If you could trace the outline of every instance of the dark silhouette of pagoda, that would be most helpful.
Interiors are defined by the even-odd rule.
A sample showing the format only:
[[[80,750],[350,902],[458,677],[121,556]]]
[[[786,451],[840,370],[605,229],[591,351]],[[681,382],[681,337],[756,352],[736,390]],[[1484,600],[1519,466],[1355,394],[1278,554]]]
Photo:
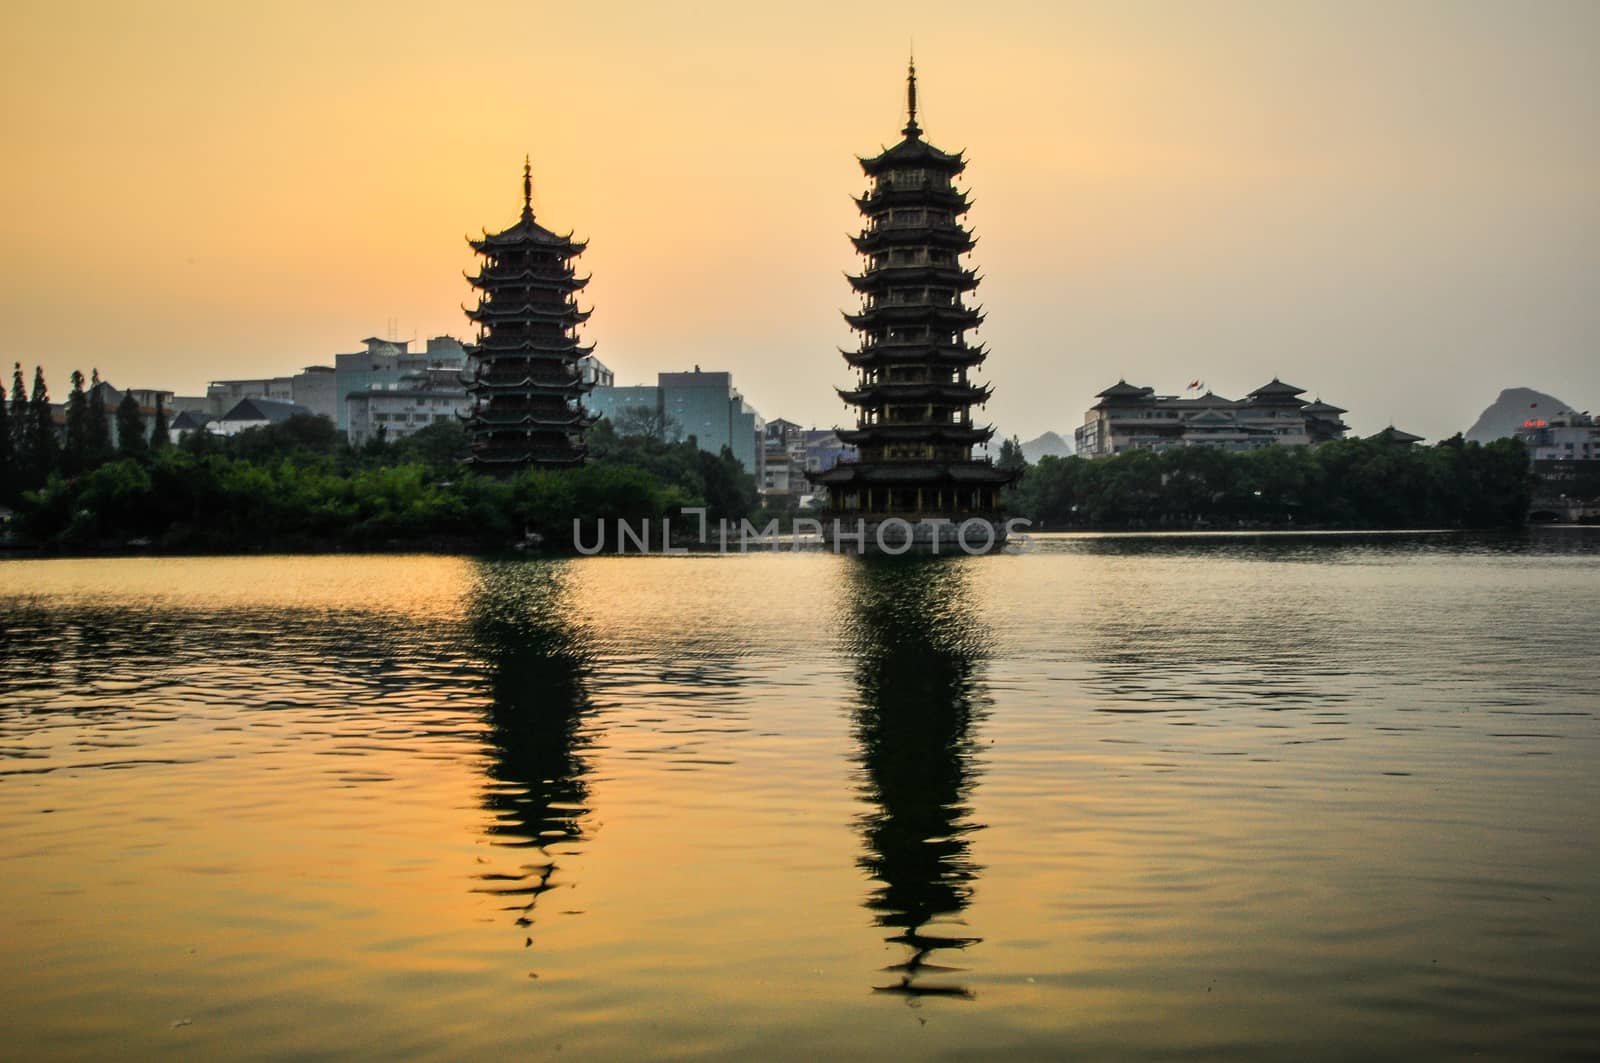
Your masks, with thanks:
[[[585,382],[578,361],[594,348],[580,346],[574,332],[591,314],[577,307],[576,295],[589,281],[574,275],[573,262],[587,246],[537,225],[531,203],[531,172],[526,160],[523,178],[524,203],[519,221],[508,229],[468,242],[484,260],[477,275],[467,279],[481,293],[477,307],[465,311],[480,328],[476,344],[468,346],[470,373],[462,379],[474,402],[465,419],[470,448],[467,463],[487,470],[513,472],[525,466],[558,467],[581,464],[585,454],[581,433],[595,420],[582,405],[582,396],[593,386]]]
[[[483,806],[494,818],[488,830],[493,847],[512,850],[509,854],[489,850],[493,861],[479,872],[472,890],[498,898],[506,911],[515,913],[515,926],[531,936],[539,902],[547,893],[572,883],[562,881],[562,863],[577,855],[589,835],[589,718],[593,709],[587,681],[592,666],[587,633],[569,619],[573,614],[569,575],[564,565],[531,565],[513,562],[479,562],[471,618],[472,645],[483,661],[489,699],[486,736],[488,751]]]
[[[866,261],[864,273],[848,278],[863,300],[861,312],[844,316],[861,337],[858,350],[841,352],[858,374],[856,386],[838,394],[857,409],[857,428],[839,431],[840,440],[858,447],[858,460],[842,463],[816,479],[830,488],[830,517],[875,523],[895,516],[908,521],[943,518],[958,523],[973,518],[999,520],[999,492],[1011,475],[972,455],[972,447],[991,438],[994,429],[973,424],[970,408],[987,400],[991,389],[973,382],[968,375],[987,358],[982,344],[968,345],[965,334],[983,321],[982,312],[964,301],[980,282],[976,272],[960,263],[976,242],[959,221],[969,208],[968,196],[951,182],[967,165],[961,153],[947,154],[924,141],[916,119],[916,77],[913,63],[908,76],[908,120],[900,143],[860,162],[872,185],[856,202],[868,223],[853,244]]]
[[[960,969],[945,962],[982,941],[965,930],[965,914],[981,869],[973,858],[971,836],[983,826],[973,820],[971,802],[977,776],[975,726],[989,702],[982,676],[989,651],[988,637],[972,607],[966,570],[927,558],[898,560],[864,559],[847,573],[844,648],[853,659],[858,701],[851,711],[864,799],[869,809],[859,818],[865,847],[859,865],[875,883],[865,903],[876,925],[891,932],[886,941],[902,954],[883,970],[893,977],[873,989],[914,998],[933,996],[971,998]]]

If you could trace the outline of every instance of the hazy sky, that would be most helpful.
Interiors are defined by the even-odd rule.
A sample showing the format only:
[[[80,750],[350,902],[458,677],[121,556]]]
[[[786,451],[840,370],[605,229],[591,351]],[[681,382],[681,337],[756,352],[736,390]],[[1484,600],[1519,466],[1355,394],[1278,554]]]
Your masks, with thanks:
[[[990,379],[996,392],[985,414],[1007,433],[1070,432],[1097,391],[1121,378],[1176,393],[1195,377],[1233,397],[1276,375],[1344,407],[1363,434],[1392,422],[1432,438],[1466,427],[1503,386],[1527,385],[1600,409],[1600,2],[863,4],[341,3],[6,3],[0,9],[4,213],[0,220],[0,356],[44,365],[58,399],[72,367],[97,365],[114,383],[198,392],[209,379],[287,373],[378,335],[468,334],[465,234],[515,221],[523,154],[532,154],[540,221],[591,239],[588,337],[622,383],[651,382],[659,370],[725,367],[763,415],[831,426],[848,418],[831,389],[850,377],[834,346],[851,340],[837,310],[855,303],[842,274],[858,265],[846,235],[860,224],[849,195],[865,187],[854,157],[899,139],[906,46],[915,37],[924,130],[936,146],[967,150]]]

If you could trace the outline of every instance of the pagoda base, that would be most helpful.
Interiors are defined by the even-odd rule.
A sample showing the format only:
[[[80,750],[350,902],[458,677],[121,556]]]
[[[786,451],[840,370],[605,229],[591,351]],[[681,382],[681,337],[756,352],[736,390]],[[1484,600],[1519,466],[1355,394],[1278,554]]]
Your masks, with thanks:
[[[998,552],[1006,545],[1007,529],[1004,517],[992,514],[949,517],[876,515],[829,513],[822,518],[824,544],[835,553],[873,554],[877,555],[928,554],[974,555]]]

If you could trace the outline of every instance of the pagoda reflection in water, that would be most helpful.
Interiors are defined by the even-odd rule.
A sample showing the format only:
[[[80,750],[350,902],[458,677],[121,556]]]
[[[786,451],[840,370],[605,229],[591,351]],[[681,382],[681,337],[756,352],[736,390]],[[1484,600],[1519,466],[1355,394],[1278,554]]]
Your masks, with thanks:
[[[479,566],[473,618],[473,639],[484,661],[491,699],[488,711],[490,760],[484,806],[495,818],[489,829],[493,845],[517,849],[522,856],[512,869],[492,868],[480,874],[476,891],[505,898],[518,926],[530,927],[539,897],[562,884],[555,880],[561,857],[577,855],[577,844],[584,840],[588,803],[585,719],[592,707],[585,680],[588,659],[580,628],[572,624],[563,563],[487,562]]]
[[[981,826],[972,822],[967,802],[974,781],[972,727],[982,701],[977,679],[986,652],[983,632],[967,602],[968,583],[962,562],[882,558],[859,560],[850,572],[846,604],[847,651],[854,659],[859,702],[852,713],[865,800],[875,807],[860,819],[866,851],[859,864],[877,883],[866,902],[876,924],[896,931],[886,941],[905,947],[904,959],[885,968],[895,979],[874,989],[914,997],[937,995],[971,998],[970,988],[946,977],[962,969],[934,963],[935,955],[966,949],[982,940],[960,932],[979,868],[971,858],[969,835]]]

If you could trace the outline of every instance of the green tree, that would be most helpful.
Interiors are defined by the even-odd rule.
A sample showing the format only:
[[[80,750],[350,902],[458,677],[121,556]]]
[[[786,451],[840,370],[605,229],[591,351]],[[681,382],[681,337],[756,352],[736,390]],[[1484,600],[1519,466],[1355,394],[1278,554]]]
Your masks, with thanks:
[[[1467,443],[1463,452],[1473,490],[1460,522],[1470,527],[1500,527],[1518,524],[1525,520],[1531,502],[1534,478],[1525,445],[1516,438],[1502,438],[1486,444]]]
[[[759,493],[752,475],[746,471],[734,456],[731,448],[724,446],[716,456],[696,449],[696,455],[701,481],[700,495],[708,509],[708,519],[714,521],[726,518],[731,521],[743,520],[755,510],[759,502]]]
[[[170,427],[161,394],[157,392],[156,397],[156,405],[149,442],[149,448],[153,451],[161,450],[170,446]]]
[[[10,444],[20,483],[27,478],[29,462],[28,403],[24,377],[20,362],[15,362],[10,399],[9,420]]]
[[[1086,524],[1116,527],[1241,522],[1362,528],[1479,527],[1515,526],[1524,519],[1532,485],[1524,448],[1513,439],[1482,446],[1455,438],[1432,448],[1399,445],[1383,440],[1341,440],[1315,447],[1270,446],[1240,454],[1212,448],[1176,448],[1162,452],[1135,451],[1095,460],[1044,458],[1008,496],[1011,511],[1047,525]]]
[[[61,468],[69,476],[85,470],[89,464],[88,409],[84,375],[78,370],[73,370],[70,379],[71,387],[65,403],[65,440],[61,455]]]
[[[998,468],[1021,475],[1028,469],[1029,464],[1023,453],[1019,437],[1014,435],[1008,439],[1002,440],[996,464]]]
[[[452,418],[451,421],[431,424],[397,441],[392,448],[396,459],[401,462],[416,462],[436,470],[453,470],[467,450],[467,439],[464,427],[459,420]]]
[[[120,453],[125,456],[136,456],[146,454],[149,448],[143,414],[133,394],[130,390],[123,397],[116,410],[117,446]]]
[[[1059,527],[1083,521],[1080,509],[1089,462],[1076,456],[1062,457],[1046,456],[1020,481],[1008,488],[1007,507],[1011,512],[1047,526]]]
[[[324,416],[309,414],[296,414],[279,423],[247,429],[227,441],[228,449],[237,456],[253,462],[274,462],[286,456],[301,460],[322,456],[334,456],[345,444],[332,420]]]
[[[58,439],[42,367],[36,366],[27,415],[30,467],[29,472],[31,483],[43,483],[50,473],[57,468]]]
[[[614,426],[617,434],[622,437],[636,437],[659,442],[664,442],[677,435],[679,427],[678,422],[659,407],[641,404],[625,407],[616,413]]]
[[[1244,479],[1247,466],[1242,455],[1229,453],[1213,447],[1180,447],[1161,452],[1162,497],[1154,515],[1163,522],[1180,524],[1232,522],[1249,515]]]
[[[0,500],[11,501],[17,486],[17,470],[9,416],[6,407],[6,394],[3,384],[0,384]]]
[[[181,439],[178,446],[184,453],[197,455],[222,453],[226,448],[223,440],[209,431],[205,426],[188,431]]]
[[[97,369],[92,369],[88,401],[87,442],[87,459],[93,465],[110,459],[113,451],[110,422],[105,402],[104,388]]]

